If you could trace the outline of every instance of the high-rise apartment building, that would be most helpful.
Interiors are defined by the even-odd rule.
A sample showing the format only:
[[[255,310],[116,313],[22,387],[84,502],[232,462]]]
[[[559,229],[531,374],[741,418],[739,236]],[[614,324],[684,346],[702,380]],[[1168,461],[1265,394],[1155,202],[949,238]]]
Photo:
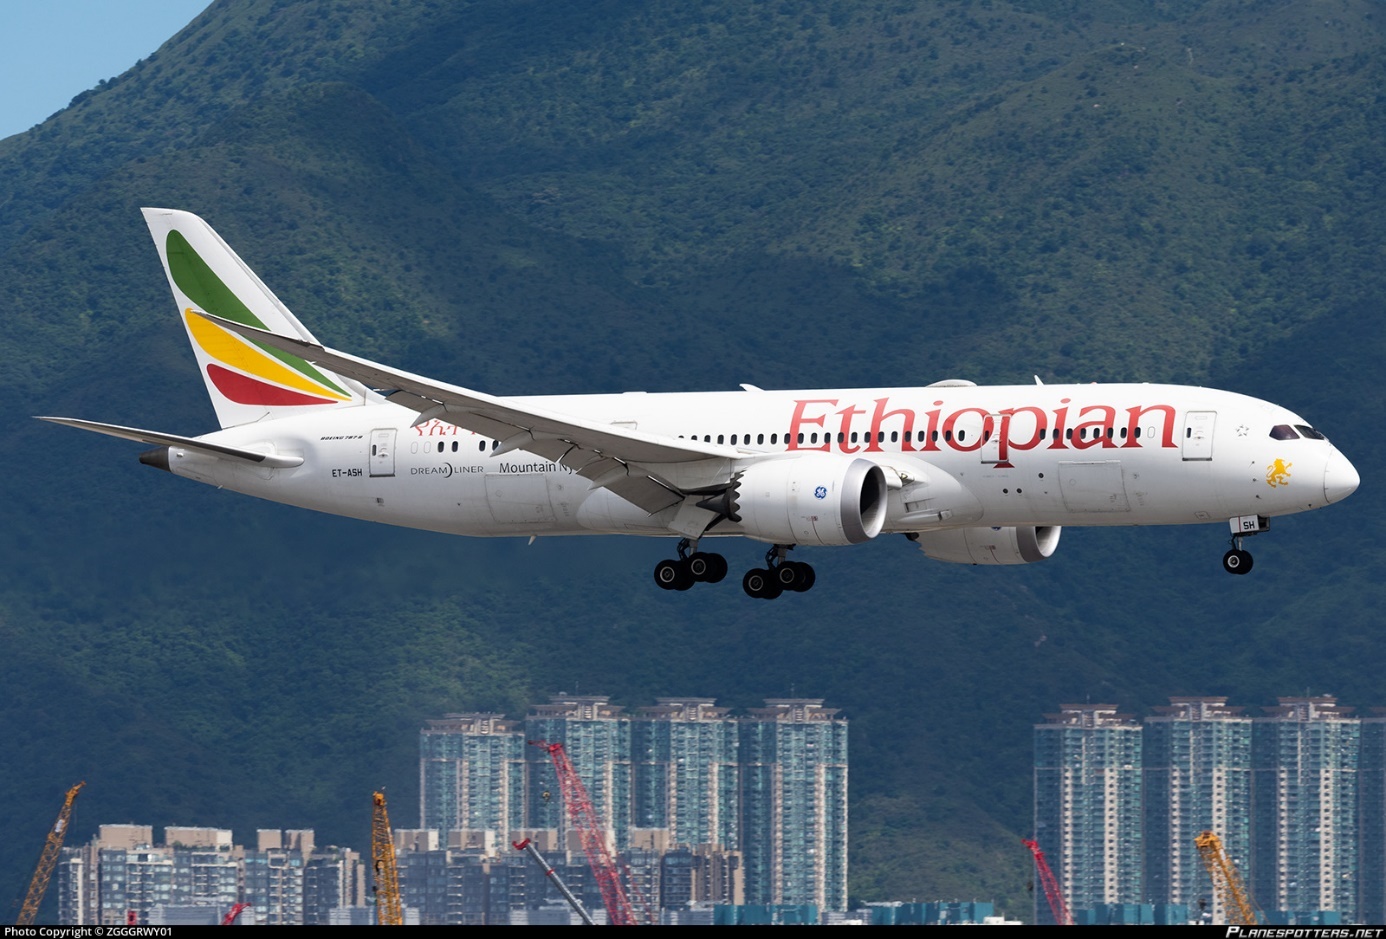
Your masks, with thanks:
[[[657,706],[640,708],[632,725],[632,755],[635,771],[635,823],[638,827],[668,830],[670,843],[682,845],[717,845],[734,850],[740,846],[740,791],[738,743],[738,721],[730,715],[729,709],[716,707],[712,698],[659,698]]]
[[[463,829],[504,833],[525,827],[525,798],[528,756],[523,724],[496,714],[451,714],[440,720],[430,720],[420,733],[420,789],[421,827],[445,833]]]
[[[845,910],[847,903],[848,769],[847,720],[837,717],[838,709],[824,708],[822,699],[767,699],[763,708],[752,709],[740,722],[740,761],[743,822],[742,835],[747,904],[816,904],[819,910]]]
[[[1046,715],[1047,723],[1035,725],[1034,814],[1035,838],[1042,848],[1072,911],[1105,905],[1142,902],[1143,839],[1142,834],[1142,726],[1110,704],[1063,704],[1059,714]],[[1035,922],[1052,923],[1053,917],[1040,891],[1036,891]]]
[[[607,696],[556,695],[548,704],[532,706],[524,722],[527,739],[562,744],[585,787],[596,814],[612,831],[615,849],[622,852],[629,847],[633,815],[632,801],[634,778],[631,750],[631,720],[622,706],[611,704]],[[531,781],[527,795],[529,828],[554,828],[566,834],[570,824],[561,798],[558,779],[548,754],[540,747],[531,747]]]
[[[1279,698],[1279,707],[1265,709],[1268,715],[1254,720],[1252,748],[1253,776],[1252,796],[1253,828],[1251,892],[1262,909],[1290,915],[1334,910],[1347,922],[1357,922],[1358,836],[1358,800],[1357,771],[1361,742],[1361,722],[1331,696]]]
[[[1373,708],[1371,717],[1361,719],[1361,744],[1358,775],[1359,807],[1359,873],[1358,918],[1363,923],[1386,923],[1386,708]]]
[[[1157,903],[1183,904],[1196,911],[1202,903],[1218,923],[1227,921],[1195,845],[1195,839],[1203,830],[1217,833],[1227,855],[1242,872],[1250,869],[1251,843],[1251,757],[1252,721],[1240,707],[1228,707],[1224,697],[1171,697],[1169,706],[1155,708],[1155,715],[1145,718],[1144,735],[1145,864],[1146,898]]]

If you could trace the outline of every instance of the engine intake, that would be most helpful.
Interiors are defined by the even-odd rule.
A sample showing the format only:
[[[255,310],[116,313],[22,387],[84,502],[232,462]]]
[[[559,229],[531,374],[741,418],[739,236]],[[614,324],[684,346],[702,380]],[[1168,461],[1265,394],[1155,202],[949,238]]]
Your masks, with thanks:
[[[874,538],[882,530],[887,510],[887,483],[881,467],[868,460],[828,454],[816,454],[752,463],[738,476],[732,498],[745,535],[757,540],[779,544],[840,545],[860,543]]]
[[[920,548],[928,557],[947,562],[977,565],[1003,565],[1033,563],[1050,557],[1056,549],[1061,533],[1061,526],[1027,527],[996,528],[979,527],[919,533],[914,537]]]

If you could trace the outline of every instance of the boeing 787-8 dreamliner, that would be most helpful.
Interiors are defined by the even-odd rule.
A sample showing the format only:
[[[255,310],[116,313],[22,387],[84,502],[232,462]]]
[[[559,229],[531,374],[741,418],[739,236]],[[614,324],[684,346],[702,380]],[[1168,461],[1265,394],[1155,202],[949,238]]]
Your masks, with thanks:
[[[1243,395],[1197,387],[1145,384],[982,386],[947,380],[923,387],[770,391],[748,385],[730,392],[499,397],[423,377],[323,347],[206,222],[188,212],[149,208],[144,213],[222,429],[194,438],[68,418],[46,419],[155,446],[139,459],[178,475],[272,501],[388,524],[473,536],[629,534],[678,538],[676,556],[657,563],[653,577],[660,587],[677,590],[724,579],[729,565],[722,555],[701,549],[711,537],[738,536],[769,544],[764,563],[742,578],[746,594],[767,599],[814,585],[813,567],[787,557],[792,547],[852,545],[890,533],[904,535],[932,559],[969,564],[1021,564],[1051,557],[1063,526],[1227,524],[1232,545],[1222,559],[1226,571],[1245,575],[1253,564],[1242,539],[1267,530],[1270,518],[1322,507],[1351,495],[1360,481],[1351,463],[1306,420],[1280,406]]]

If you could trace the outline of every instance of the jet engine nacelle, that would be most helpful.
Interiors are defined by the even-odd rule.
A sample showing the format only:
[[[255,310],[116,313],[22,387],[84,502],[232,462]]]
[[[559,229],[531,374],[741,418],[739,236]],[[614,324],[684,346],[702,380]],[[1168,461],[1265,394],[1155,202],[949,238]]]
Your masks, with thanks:
[[[924,553],[931,558],[947,562],[978,565],[1003,565],[1033,563],[1050,557],[1056,549],[1061,533],[1061,526],[1035,527],[1027,526],[996,528],[980,527],[919,533],[915,539]]]
[[[887,513],[887,483],[881,467],[869,460],[829,454],[805,454],[789,458],[752,463],[739,475],[733,497],[744,535],[757,540],[779,544],[836,545],[856,544],[874,538],[881,531]]]

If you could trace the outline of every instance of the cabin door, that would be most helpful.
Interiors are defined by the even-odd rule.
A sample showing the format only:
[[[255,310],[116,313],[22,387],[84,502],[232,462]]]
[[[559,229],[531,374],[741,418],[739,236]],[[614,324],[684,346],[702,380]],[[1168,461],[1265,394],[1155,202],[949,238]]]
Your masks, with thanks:
[[[1182,458],[1186,461],[1207,461],[1212,459],[1213,437],[1216,415],[1214,411],[1192,411],[1187,413],[1185,423],[1185,432],[1182,444]]]

